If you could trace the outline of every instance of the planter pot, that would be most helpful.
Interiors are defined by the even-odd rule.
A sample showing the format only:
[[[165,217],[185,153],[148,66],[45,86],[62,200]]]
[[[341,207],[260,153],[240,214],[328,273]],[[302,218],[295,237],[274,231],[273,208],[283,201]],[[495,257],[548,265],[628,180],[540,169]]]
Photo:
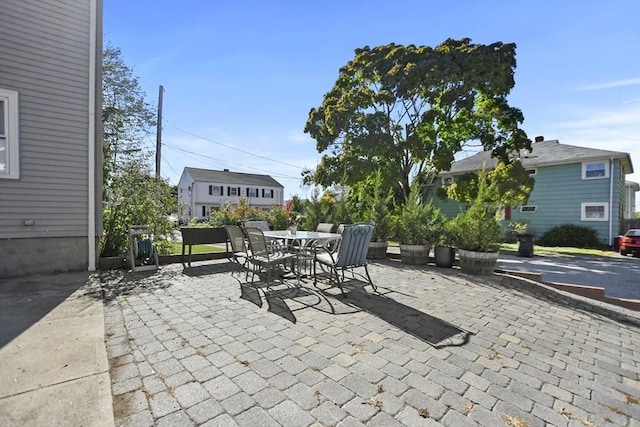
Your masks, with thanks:
[[[438,246],[434,248],[434,254],[435,262],[436,266],[441,267],[448,268],[452,268],[455,260],[455,256],[456,250],[452,247],[444,247]]]
[[[427,264],[431,247],[428,245],[412,245],[400,244],[400,250],[401,260],[403,263],[417,265],[425,265]]]
[[[499,255],[499,251],[495,252],[479,252],[460,249],[458,251],[460,262],[460,266],[463,272],[472,274],[487,275],[493,274],[497,260]]]
[[[370,242],[367,254],[367,259],[382,259],[386,258],[387,251],[388,247],[388,241],[382,242]]]

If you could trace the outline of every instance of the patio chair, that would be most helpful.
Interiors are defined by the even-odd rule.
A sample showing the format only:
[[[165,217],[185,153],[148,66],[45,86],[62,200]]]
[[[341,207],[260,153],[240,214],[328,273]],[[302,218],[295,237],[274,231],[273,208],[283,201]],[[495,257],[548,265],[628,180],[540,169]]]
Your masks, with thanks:
[[[273,272],[277,266],[286,266],[286,264],[294,265],[297,260],[296,254],[288,251],[288,246],[284,245],[268,244],[262,230],[254,227],[250,227],[245,229],[249,244],[249,256],[248,260],[251,267],[252,277],[252,282],[256,274],[262,273],[266,273],[267,279],[267,287],[270,287]],[[299,272],[298,275],[298,285],[299,283]]]
[[[250,255],[245,240],[245,235],[240,227],[233,225],[226,225],[224,227],[228,235],[229,240],[232,249],[230,258],[232,262],[238,266],[240,270],[245,269],[247,270],[247,278],[248,276],[248,263]]]
[[[316,231],[319,232],[324,232],[331,233],[334,227],[334,224],[332,223],[319,223],[316,228]]]
[[[357,274],[364,279],[372,286],[374,291],[378,289],[373,283],[368,271],[366,257],[369,245],[374,229],[374,225],[364,224],[358,224],[356,225],[345,225],[341,237],[327,240],[317,247],[314,262],[314,285],[317,285],[317,265],[325,266],[329,268],[330,277],[329,278],[330,284],[334,284],[340,288],[342,294],[345,295],[343,287],[344,281],[344,274],[346,270],[350,271],[355,278],[355,269],[359,267],[363,267],[366,275]],[[337,249],[332,249],[338,241]]]

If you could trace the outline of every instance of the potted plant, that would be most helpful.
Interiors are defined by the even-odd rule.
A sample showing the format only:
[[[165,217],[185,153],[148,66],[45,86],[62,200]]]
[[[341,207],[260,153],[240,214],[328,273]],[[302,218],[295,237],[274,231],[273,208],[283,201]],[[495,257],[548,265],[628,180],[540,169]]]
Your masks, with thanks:
[[[483,171],[478,177],[478,191],[477,196],[466,211],[457,215],[452,221],[452,226],[454,241],[457,247],[460,260],[460,266],[463,271],[473,274],[492,274],[499,255],[499,244],[501,233],[501,227],[498,215],[499,205],[488,197],[488,179]]]
[[[388,240],[392,233],[392,213],[390,208],[393,203],[393,194],[392,189],[384,184],[381,172],[378,170],[371,178],[368,186],[365,186],[365,194],[362,198],[365,203],[365,211],[364,220],[375,226],[367,255],[367,259],[382,259],[386,258],[388,246]],[[366,187],[370,187],[369,191]]]
[[[454,237],[452,223],[451,221],[445,219],[435,239],[434,256],[436,267],[452,268],[455,262],[455,258],[456,250],[454,246]]]
[[[427,264],[431,247],[444,222],[444,217],[440,210],[433,205],[431,201],[425,203],[421,194],[420,187],[414,186],[405,204],[401,209],[397,217],[396,224],[397,235],[400,243],[400,249],[401,259],[403,263],[423,265]]]

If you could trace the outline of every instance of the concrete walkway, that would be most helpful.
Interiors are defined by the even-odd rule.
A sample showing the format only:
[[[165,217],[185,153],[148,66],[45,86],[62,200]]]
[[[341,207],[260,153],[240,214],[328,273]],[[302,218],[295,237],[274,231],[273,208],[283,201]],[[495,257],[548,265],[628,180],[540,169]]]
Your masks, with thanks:
[[[114,426],[107,356],[104,341],[104,313],[102,301],[91,292],[100,289],[95,280],[93,287],[88,273],[70,273],[57,275],[23,277],[0,280],[0,426]]]
[[[243,426],[391,426],[398,425],[501,426],[637,426],[640,419],[640,313],[556,291],[539,284],[502,275],[479,277],[464,275],[459,270],[408,266],[392,260],[369,265],[378,293],[351,280],[346,299],[335,288],[322,292],[306,281],[298,289],[286,283],[269,289],[244,283],[244,275],[232,275],[228,261],[199,262],[184,270],[179,263],[162,267],[159,273],[128,273],[122,270],[104,272],[99,279],[79,273],[0,281],[0,367],[0,425]],[[28,320],[21,319],[27,309],[31,314]]]

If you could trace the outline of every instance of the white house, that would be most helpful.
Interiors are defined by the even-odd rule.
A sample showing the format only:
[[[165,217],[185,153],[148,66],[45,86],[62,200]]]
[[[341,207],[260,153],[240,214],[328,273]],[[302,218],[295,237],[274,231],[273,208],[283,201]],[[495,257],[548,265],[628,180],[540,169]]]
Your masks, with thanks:
[[[251,207],[268,210],[272,205],[284,205],[284,186],[268,175],[251,174],[247,173],[232,172],[227,169],[221,170],[211,170],[185,167],[178,185],[178,201],[182,211],[180,216],[186,219],[208,217],[212,211],[218,209],[227,201],[236,206],[241,199],[245,199]]]

